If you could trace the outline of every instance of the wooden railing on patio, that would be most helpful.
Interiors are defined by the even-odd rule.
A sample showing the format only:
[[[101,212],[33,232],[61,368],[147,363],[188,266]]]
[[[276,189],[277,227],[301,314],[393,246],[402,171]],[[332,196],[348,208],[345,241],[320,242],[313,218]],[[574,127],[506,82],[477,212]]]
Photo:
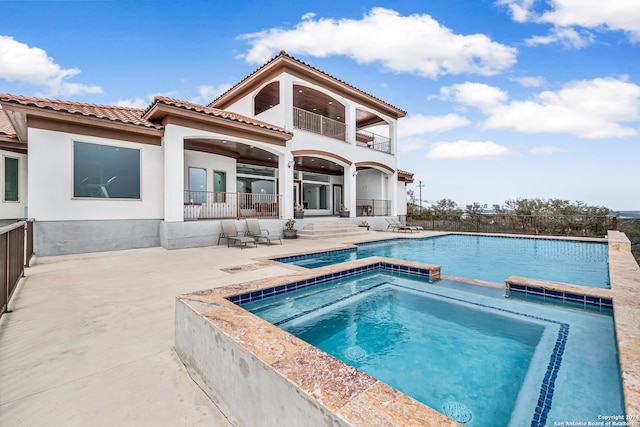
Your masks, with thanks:
[[[0,228],[0,270],[1,274],[0,279],[0,316],[8,311],[8,304],[16,288],[20,278],[24,276],[24,268],[29,266],[33,253],[33,219],[25,221],[20,221],[10,225]]]
[[[185,190],[184,199],[184,220],[205,219],[234,218],[251,218],[255,217],[266,218],[280,218],[280,208],[282,196],[278,195],[268,194],[195,191]]]
[[[304,130],[344,141],[346,141],[346,125],[343,123],[329,118],[294,106],[293,111],[294,128]]]
[[[389,216],[391,213],[391,200],[369,199],[356,199],[356,216]]]

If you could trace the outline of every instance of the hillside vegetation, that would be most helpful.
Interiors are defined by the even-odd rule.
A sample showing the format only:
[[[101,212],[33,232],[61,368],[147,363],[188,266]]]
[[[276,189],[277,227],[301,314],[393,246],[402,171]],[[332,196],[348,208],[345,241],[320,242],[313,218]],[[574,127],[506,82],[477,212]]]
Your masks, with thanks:
[[[455,201],[445,198],[437,201],[427,208],[420,207],[413,191],[408,190],[407,217],[409,221],[433,230],[477,232],[536,234],[545,235],[589,236],[602,237],[606,236],[606,232],[614,226],[614,216],[608,207],[589,205],[581,201],[574,202],[558,199],[520,198],[506,201],[501,205],[490,206],[476,202],[461,207]],[[631,241],[632,252],[640,264],[640,218],[629,218],[621,217],[616,220],[618,230],[624,232]]]

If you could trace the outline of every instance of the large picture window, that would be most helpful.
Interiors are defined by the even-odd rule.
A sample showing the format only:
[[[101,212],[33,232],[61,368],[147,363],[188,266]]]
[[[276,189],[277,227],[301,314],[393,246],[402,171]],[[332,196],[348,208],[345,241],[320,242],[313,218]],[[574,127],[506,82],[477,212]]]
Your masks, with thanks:
[[[140,150],[127,148],[85,143],[75,141],[74,145],[73,170],[74,174],[73,183],[73,197],[81,198],[140,199]]]
[[[18,185],[19,181],[19,158],[4,157],[4,189],[3,200],[9,202],[19,202],[19,197]]]

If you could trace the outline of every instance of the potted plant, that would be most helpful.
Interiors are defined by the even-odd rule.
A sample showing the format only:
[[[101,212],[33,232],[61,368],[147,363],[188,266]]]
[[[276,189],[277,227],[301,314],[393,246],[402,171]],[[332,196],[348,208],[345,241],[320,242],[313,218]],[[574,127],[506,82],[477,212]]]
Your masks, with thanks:
[[[300,204],[296,204],[294,211],[294,218],[297,219],[303,219],[304,217],[304,205]]]
[[[350,212],[346,206],[342,205],[341,204],[339,216],[342,217],[348,217],[350,216]]]
[[[366,227],[367,231],[369,231],[370,227],[367,221],[362,221],[359,226],[360,227]]]
[[[291,219],[290,219],[288,220],[287,220],[284,226],[283,233],[283,238],[288,239],[293,239],[297,238],[297,229],[293,228],[295,224],[295,220]]]

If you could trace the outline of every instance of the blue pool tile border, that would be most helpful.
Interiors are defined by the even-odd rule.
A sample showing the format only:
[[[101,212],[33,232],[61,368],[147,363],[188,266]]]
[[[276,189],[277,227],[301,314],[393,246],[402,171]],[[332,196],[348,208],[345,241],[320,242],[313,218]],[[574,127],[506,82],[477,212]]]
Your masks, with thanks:
[[[558,325],[559,327],[557,338],[541,385],[539,397],[531,423],[531,427],[545,427],[548,415],[552,405],[553,396],[555,388],[555,382],[557,378],[569,333],[569,324],[537,316],[466,300],[459,298],[443,295],[424,290],[421,290],[397,284],[391,284],[394,286],[405,288],[410,290],[460,302],[486,308],[547,322]]]
[[[265,289],[253,291],[227,297],[226,299],[235,304],[243,304],[260,300],[272,296],[295,291],[327,282],[331,280],[344,278],[358,274],[377,270],[384,271],[389,271],[406,274],[416,277],[430,279],[430,270],[416,267],[411,267],[383,262],[379,262],[349,269],[323,275]]]
[[[613,303],[611,298],[600,297],[581,294],[574,292],[555,290],[537,286],[508,283],[508,297],[513,293],[528,296],[529,295],[553,300],[593,307],[603,309],[613,309]]]
[[[277,326],[325,307],[347,299],[385,284],[408,289],[413,291],[432,295],[441,298],[453,300],[460,302],[555,324],[559,326],[557,338],[540,388],[540,392],[531,423],[531,427],[545,427],[549,412],[552,406],[555,384],[569,334],[569,324],[550,319],[470,301],[458,298],[387,282],[383,282],[360,291],[353,295],[349,295],[339,299],[280,321],[273,325]],[[429,270],[418,268],[380,262],[332,273],[269,288],[226,297],[229,301],[238,305],[263,299],[272,296],[294,291],[327,282],[331,280],[352,276],[356,274],[377,270],[396,272],[422,278],[430,278]],[[537,288],[533,290],[539,294],[541,290],[544,296],[545,288]],[[522,287],[524,285],[514,285]]]
[[[273,258],[270,259],[271,261],[282,262],[284,263],[306,258],[318,256],[334,254],[343,253],[356,252],[358,248],[350,248],[346,249],[331,250],[329,251],[316,252],[309,254],[296,255],[283,257]]]

